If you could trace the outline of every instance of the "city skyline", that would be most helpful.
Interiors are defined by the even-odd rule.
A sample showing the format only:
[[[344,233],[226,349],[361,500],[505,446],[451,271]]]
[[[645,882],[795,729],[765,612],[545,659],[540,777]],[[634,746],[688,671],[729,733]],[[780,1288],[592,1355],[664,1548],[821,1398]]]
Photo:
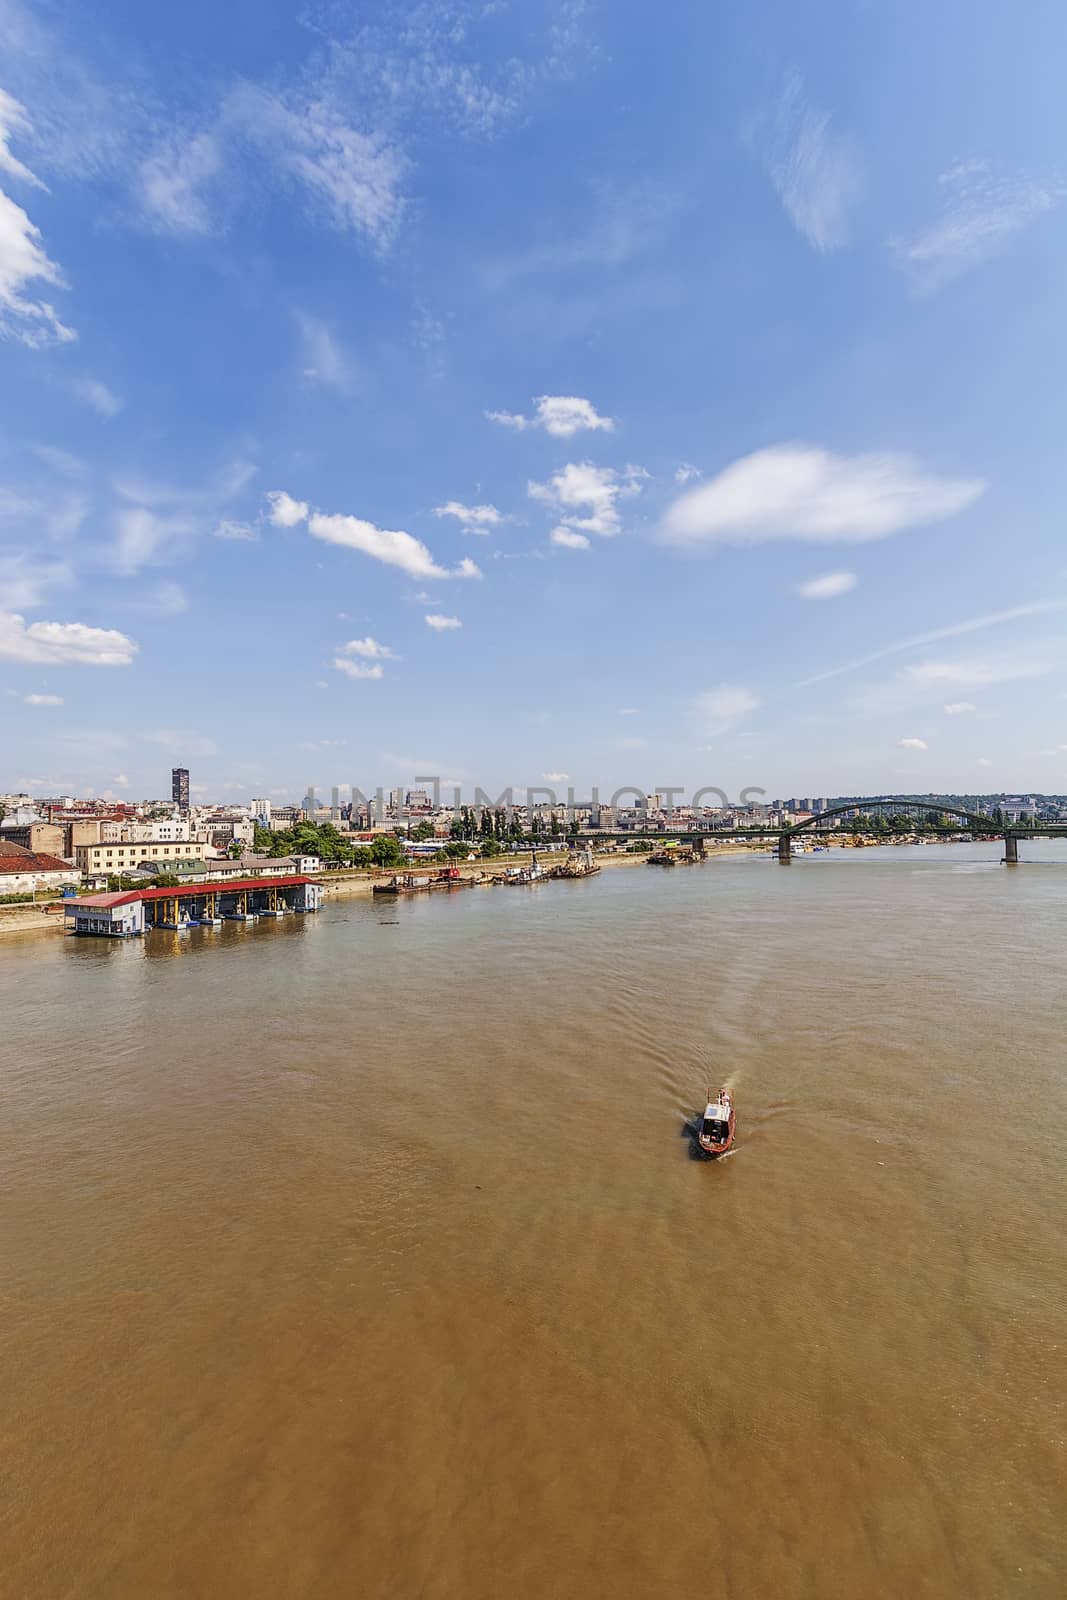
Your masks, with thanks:
[[[1067,233],[1067,178],[1046,156],[1064,47],[1056,9],[1039,3],[1024,38],[1005,14],[962,6],[816,17],[768,3],[756,13],[672,15],[570,0],[444,7],[313,5],[300,22],[279,5],[221,14],[197,2],[166,18],[125,3],[73,19],[16,0],[0,9],[0,360],[0,707],[4,737],[0,790],[130,797],[162,792],[171,767],[191,769],[190,801],[329,791],[341,771],[381,774],[386,788],[435,772],[446,787],[618,789],[640,770],[727,792],[1058,794],[1067,790],[1067,587],[1060,558],[1059,364],[1067,291],[1056,268]]]

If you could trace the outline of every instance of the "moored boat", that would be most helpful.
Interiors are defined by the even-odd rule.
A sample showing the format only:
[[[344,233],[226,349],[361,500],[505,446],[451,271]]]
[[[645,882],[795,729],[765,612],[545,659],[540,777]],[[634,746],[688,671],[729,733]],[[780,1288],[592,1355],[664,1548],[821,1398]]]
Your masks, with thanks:
[[[724,1154],[733,1143],[735,1128],[735,1114],[732,1096],[726,1088],[721,1088],[714,1099],[708,1089],[707,1102],[698,1133],[697,1142],[705,1153],[715,1156]]]

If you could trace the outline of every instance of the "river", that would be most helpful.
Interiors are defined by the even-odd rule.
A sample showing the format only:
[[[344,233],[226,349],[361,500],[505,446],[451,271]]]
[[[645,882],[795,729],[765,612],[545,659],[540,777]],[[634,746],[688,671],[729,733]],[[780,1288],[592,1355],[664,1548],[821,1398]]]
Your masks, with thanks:
[[[0,947],[0,1461],[0,1566],[17,1600],[170,1600],[219,1596],[447,1600],[720,1596],[735,1600],[1061,1596],[1067,1587],[1064,1354],[1067,1349],[1067,845],[1025,845],[1016,870],[992,844],[829,852],[790,864],[736,856],[689,869],[617,868],[588,881],[332,903],[319,915],[118,943],[27,934]],[[738,1144],[716,1164],[695,1159],[684,1121],[722,1081],[737,1092]]]

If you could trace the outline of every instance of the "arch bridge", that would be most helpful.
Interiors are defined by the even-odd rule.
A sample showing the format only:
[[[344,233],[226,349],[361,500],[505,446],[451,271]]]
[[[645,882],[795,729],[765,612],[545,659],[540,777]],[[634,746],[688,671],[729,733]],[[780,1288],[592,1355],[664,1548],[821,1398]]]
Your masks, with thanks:
[[[792,825],[772,825],[710,830],[698,832],[672,831],[672,836],[686,841],[702,852],[708,837],[746,839],[777,838],[778,860],[783,863],[791,862],[793,841],[805,835],[834,837],[836,832],[824,826],[832,819],[859,812],[864,815],[889,808],[958,818],[972,830],[988,838],[1001,837],[1004,842],[1004,864],[1018,864],[1018,845],[1020,839],[1067,837],[1067,825],[1045,824],[1030,826],[1000,822],[991,817],[957,806],[918,797],[897,797],[873,799],[836,806]],[[634,833],[627,837],[655,839],[661,835]],[[599,835],[606,840],[617,836]]]

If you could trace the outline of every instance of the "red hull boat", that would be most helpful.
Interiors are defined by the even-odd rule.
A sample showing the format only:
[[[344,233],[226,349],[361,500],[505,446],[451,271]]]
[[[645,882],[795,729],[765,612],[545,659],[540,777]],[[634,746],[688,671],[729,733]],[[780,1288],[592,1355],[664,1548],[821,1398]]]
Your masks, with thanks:
[[[724,1087],[713,1100],[709,1089],[707,1102],[698,1133],[698,1144],[705,1153],[715,1156],[723,1154],[732,1146],[735,1130],[735,1114],[732,1096]]]

